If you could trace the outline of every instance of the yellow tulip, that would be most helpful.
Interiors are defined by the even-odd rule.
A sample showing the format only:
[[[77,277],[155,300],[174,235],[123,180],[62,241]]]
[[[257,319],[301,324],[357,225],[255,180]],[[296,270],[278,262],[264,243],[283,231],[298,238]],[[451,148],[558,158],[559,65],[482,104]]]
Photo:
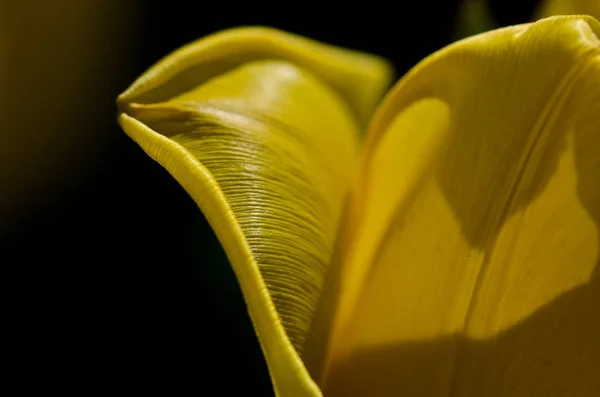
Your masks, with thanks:
[[[175,177],[195,201],[218,236],[239,281],[278,396],[591,396],[600,389],[600,278],[599,274],[600,178],[600,23],[588,16],[567,16],[499,29],[456,42],[423,60],[396,84],[376,108],[391,79],[391,66],[377,57],[336,48],[269,28],[241,28],[220,32],[181,48],[150,69],[118,98],[120,124],[128,135]]]

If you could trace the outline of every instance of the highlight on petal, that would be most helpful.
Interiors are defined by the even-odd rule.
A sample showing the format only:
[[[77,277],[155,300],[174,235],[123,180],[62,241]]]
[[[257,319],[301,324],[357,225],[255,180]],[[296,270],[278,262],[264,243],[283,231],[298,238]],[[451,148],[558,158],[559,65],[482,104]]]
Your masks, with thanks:
[[[600,390],[600,271],[599,266],[600,232],[600,24],[591,17],[553,17],[535,23],[500,29],[457,42],[422,61],[393,88],[375,115],[368,134],[361,171],[348,215],[351,223],[335,269],[331,268],[340,290],[327,359],[325,395],[414,396],[589,396]]]
[[[389,77],[387,64],[377,58],[326,46],[271,29],[249,28],[229,30],[200,40],[172,54],[152,68],[119,98],[119,121],[128,135],[173,175],[197,203],[221,242],[238,279],[266,359],[277,395],[317,396],[321,393],[302,360],[327,266],[330,262],[343,205],[356,170],[360,119],[366,117]]]

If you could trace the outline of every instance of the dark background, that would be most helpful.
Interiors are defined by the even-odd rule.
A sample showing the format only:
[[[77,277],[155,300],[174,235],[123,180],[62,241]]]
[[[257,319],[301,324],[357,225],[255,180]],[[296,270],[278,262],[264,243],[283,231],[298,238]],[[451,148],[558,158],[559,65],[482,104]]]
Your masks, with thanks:
[[[215,237],[198,208],[171,176],[142,152],[118,127],[114,102],[117,95],[152,64],[181,45],[218,30],[239,25],[269,25],[326,42],[378,54],[392,60],[400,76],[422,58],[452,41],[459,1],[422,1],[403,2],[328,3],[280,2],[268,7],[249,1],[240,6],[227,2],[137,1],[114,21],[114,29],[130,24],[124,39],[128,44],[119,47],[101,39],[97,49],[107,66],[88,71],[90,84],[79,99],[88,110],[73,115],[73,122],[64,127],[95,138],[66,160],[71,163],[61,180],[30,189],[2,214],[0,263],[5,271],[9,294],[10,330],[15,332],[8,344],[19,352],[14,359],[14,368],[27,368],[27,382],[52,388],[86,390],[171,391],[184,388],[197,395],[272,395],[270,380],[235,278]],[[495,22],[498,26],[526,22],[531,18],[535,1],[490,1]],[[51,50],[38,60],[41,74],[44,62],[54,62]],[[89,89],[95,93],[94,102],[85,103]],[[29,114],[35,121],[35,106]],[[52,161],[39,167],[53,167]]]

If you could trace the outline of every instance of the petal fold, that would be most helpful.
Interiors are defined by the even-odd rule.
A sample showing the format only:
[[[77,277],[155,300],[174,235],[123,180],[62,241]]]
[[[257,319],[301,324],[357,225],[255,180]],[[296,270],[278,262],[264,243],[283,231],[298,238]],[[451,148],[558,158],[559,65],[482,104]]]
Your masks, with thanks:
[[[263,28],[246,28],[222,32],[200,40],[172,54],[152,68],[119,97],[119,121],[127,134],[177,179],[199,206],[221,242],[238,279],[266,359],[277,396],[317,396],[321,393],[302,360],[316,305],[331,256],[343,205],[356,170],[360,119],[366,118],[389,77],[387,64],[378,58],[330,47],[275,30]]]
[[[393,70],[389,63],[376,56],[324,44],[293,34],[266,27],[247,27],[225,30],[184,46],[159,62],[133,83],[119,98],[119,103],[150,103],[161,102],[181,93],[187,91],[209,79],[248,62],[271,59],[288,61],[306,69],[325,82],[347,101],[360,123],[364,124],[368,122],[380,99],[387,89],[393,76]]]

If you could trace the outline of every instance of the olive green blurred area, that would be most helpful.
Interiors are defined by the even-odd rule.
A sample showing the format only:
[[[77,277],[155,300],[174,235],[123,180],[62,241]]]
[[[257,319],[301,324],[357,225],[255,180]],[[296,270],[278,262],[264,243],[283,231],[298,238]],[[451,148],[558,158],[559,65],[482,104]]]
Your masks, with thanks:
[[[129,21],[134,3],[124,3],[122,7],[112,7],[109,2],[98,0],[75,1],[71,0],[26,2],[6,1],[2,3],[1,42],[2,91],[0,111],[2,130],[0,145],[0,183],[2,187],[0,206],[2,218],[14,216],[36,204],[37,198],[51,191],[55,192],[81,174],[82,169],[89,163],[94,144],[104,139],[107,132],[100,131],[94,124],[111,111],[110,96],[118,87],[114,86],[124,68],[131,67],[130,56],[132,41],[138,27],[134,19]]]
[[[45,382],[45,389],[110,390],[118,384],[128,384],[131,390],[171,390],[183,386],[203,395],[230,395],[242,390],[248,395],[272,395],[269,377],[238,287],[223,251],[200,211],[175,180],[130,140],[117,125],[115,99],[144,70],[177,47],[218,30],[241,25],[268,25],[334,44],[370,52],[392,59],[400,76],[425,56],[460,37],[493,27],[526,22],[534,18],[537,1],[491,1],[483,8],[475,1],[419,1],[393,4],[382,1],[328,8],[319,3],[297,2],[288,6],[252,3],[123,0],[78,0],[30,1],[0,0],[0,261],[10,282],[10,342],[21,352],[14,357],[11,371],[26,378],[25,387]],[[220,393],[202,394],[203,390],[219,387]]]

